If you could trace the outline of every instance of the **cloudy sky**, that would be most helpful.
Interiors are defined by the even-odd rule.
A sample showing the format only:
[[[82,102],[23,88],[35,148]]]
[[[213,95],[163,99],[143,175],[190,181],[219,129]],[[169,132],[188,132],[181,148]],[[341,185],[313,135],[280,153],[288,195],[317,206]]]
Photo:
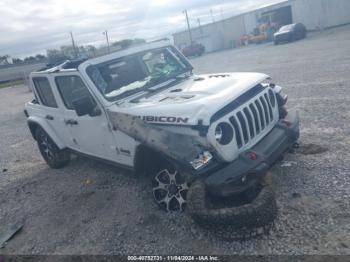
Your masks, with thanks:
[[[111,42],[127,38],[141,38],[152,39],[168,35],[172,33],[186,28],[186,22],[182,11],[187,8],[190,19],[191,26],[197,26],[197,18],[200,18],[202,24],[208,23],[212,21],[210,10],[212,10],[214,19],[217,20],[273,3],[281,2],[281,0],[1,0],[0,5],[0,55],[8,54],[14,57],[19,57],[39,53],[45,53],[45,49],[56,48],[62,45],[70,45],[69,31],[73,32],[76,42],[80,45],[93,44],[97,46],[105,44],[105,39],[102,31],[108,30]]]

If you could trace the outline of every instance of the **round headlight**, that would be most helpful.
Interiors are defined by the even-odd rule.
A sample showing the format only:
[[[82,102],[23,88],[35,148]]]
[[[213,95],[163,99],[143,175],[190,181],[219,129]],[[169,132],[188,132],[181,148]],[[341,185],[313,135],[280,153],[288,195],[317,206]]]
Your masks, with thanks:
[[[215,137],[216,141],[222,145],[226,145],[230,143],[232,140],[234,135],[234,131],[231,125],[227,123],[223,122],[222,122],[218,124],[215,129]]]
[[[269,93],[269,97],[270,103],[272,107],[275,107],[276,103],[276,100],[274,92],[270,89],[268,93]]]
[[[222,129],[220,125],[217,125],[215,131],[215,138],[218,142],[221,141],[223,134],[223,133]]]

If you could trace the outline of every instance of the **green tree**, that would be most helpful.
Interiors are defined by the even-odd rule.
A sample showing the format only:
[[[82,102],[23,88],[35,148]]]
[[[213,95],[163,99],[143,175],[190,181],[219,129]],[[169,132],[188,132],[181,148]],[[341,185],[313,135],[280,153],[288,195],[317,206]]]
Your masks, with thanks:
[[[19,64],[23,63],[23,60],[19,58],[13,58],[13,63],[15,64]]]
[[[31,56],[24,58],[24,62],[28,63],[32,63],[36,61],[36,58],[34,56]]]
[[[147,42],[143,39],[139,39],[138,38],[134,39],[125,39],[115,42],[112,43],[112,46],[120,46],[122,49],[130,47],[132,45],[134,45],[143,43]]]
[[[92,45],[88,45],[87,47],[86,45],[86,50],[88,54],[88,57],[96,57],[97,48],[96,47]]]
[[[41,54],[37,54],[35,57],[36,60],[38,61],[42,61],[46,59],[46,57],[45,56]]]
[[[63,54],[61,50],[55,49],[48,49],[46,52],[46,54],[48,61],[49,64],[56,64],[64,61],[68,59],[68,57]]]

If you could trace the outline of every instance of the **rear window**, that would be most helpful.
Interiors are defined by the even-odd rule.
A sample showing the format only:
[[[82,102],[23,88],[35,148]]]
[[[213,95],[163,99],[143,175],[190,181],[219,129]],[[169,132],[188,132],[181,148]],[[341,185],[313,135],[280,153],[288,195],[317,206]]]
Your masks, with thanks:
[[[46,105],[44,106],[50,107],[57,108],[57,104],[50,84],[47,78],[45,77],[34,77],[33,80],[34,86],[39,97],[41,104]]]
[[[281,27],[279,31],[282,32],[289,31],[293,29],[295,25],[296,24],[289,24],[291,25],[286,25],[282,27]]]

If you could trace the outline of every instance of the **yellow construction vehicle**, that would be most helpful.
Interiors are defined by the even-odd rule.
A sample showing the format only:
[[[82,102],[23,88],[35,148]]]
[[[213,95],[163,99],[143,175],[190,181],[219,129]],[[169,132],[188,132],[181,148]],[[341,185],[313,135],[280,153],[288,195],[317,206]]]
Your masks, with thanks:
[[[273,35],[279,27],[279,25],[274,19],[275,12],[273,10],[272,12],[266,13],[261,16],[258,20],[259,26],[254,30],[253,34],[250,38],[250,42],[252,43],[256,43],[256,44],[268,41],[273,39]]]

